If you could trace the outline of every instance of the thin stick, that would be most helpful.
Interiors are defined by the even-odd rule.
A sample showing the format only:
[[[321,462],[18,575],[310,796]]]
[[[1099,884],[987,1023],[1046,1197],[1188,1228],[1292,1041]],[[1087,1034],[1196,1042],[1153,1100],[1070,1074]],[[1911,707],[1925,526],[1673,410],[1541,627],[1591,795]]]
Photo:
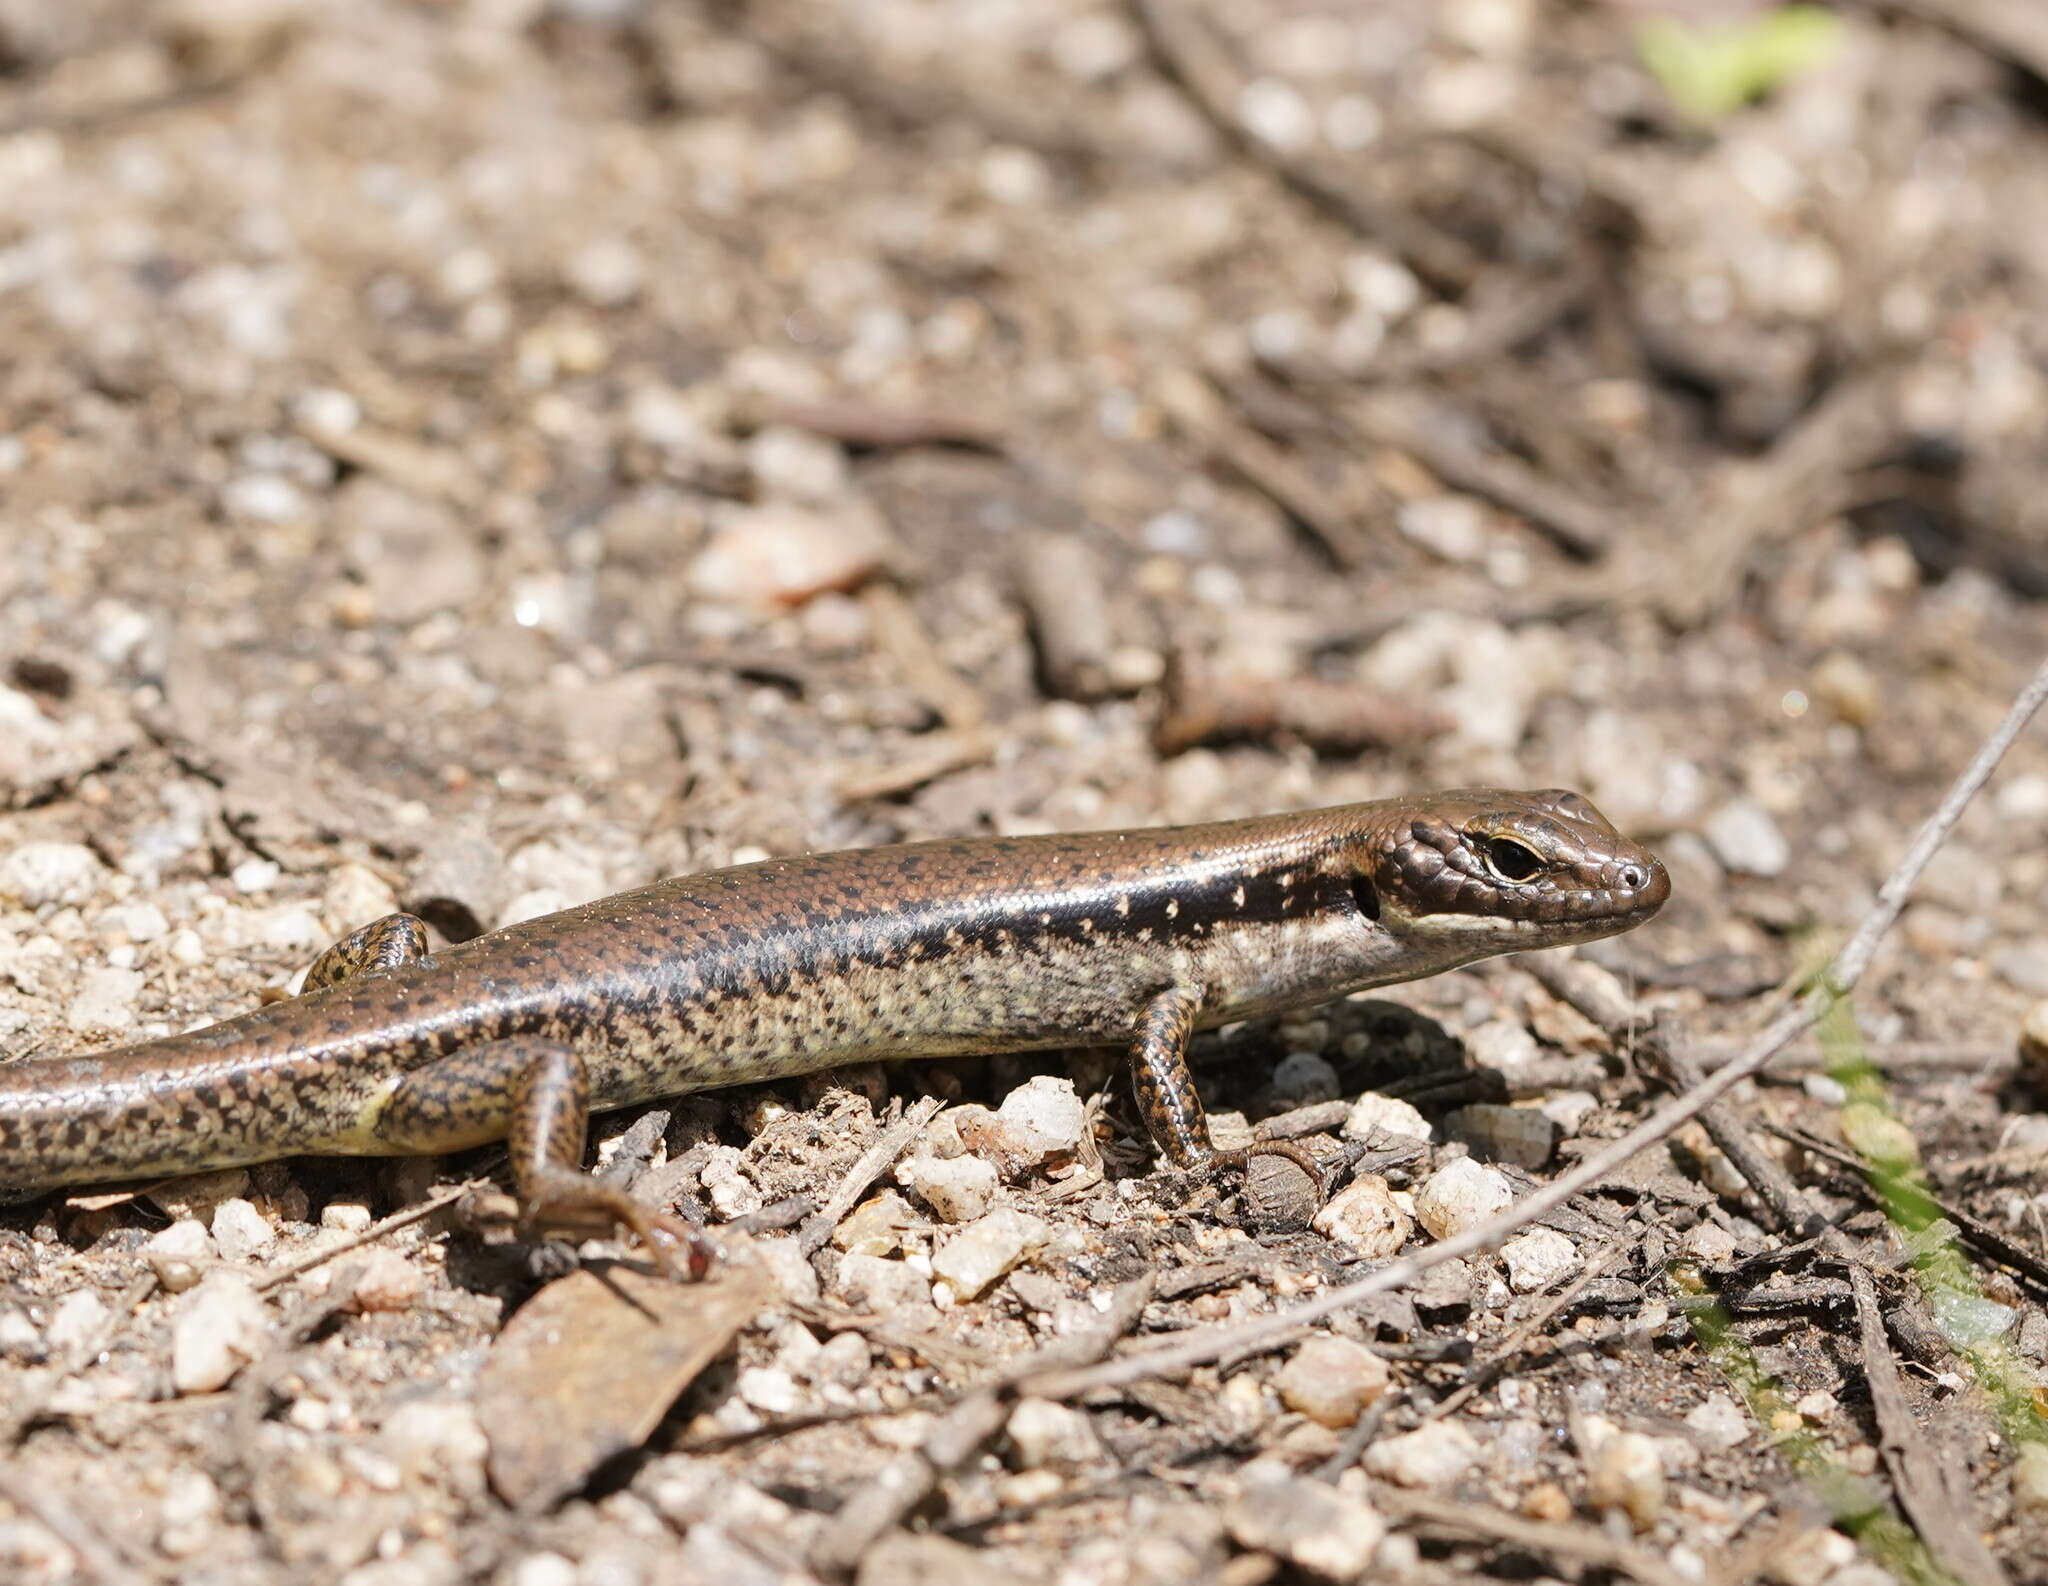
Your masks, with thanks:
[[[94,1526],[88,1523],[58,1493],[33,1480],[25,1471],[0,1467],[0,1497],[25,1514],[31,1515],[70,1549],[85,1575],[107,1586],[132,1586],[137,1583],[161,1579],[154,1571],[139,1570],[113,1549]]]
[[[1617,1540],[1592,1525],[1537,1521],[1484,1504],[1471,1504],[1382,1485],[1374,1489],[1373,1502],[1392,1510],[1399,1519],[1468,1532],[1549,1557],[1566,1559],[1631,1575],[1646,1586],[1678,1586],[1687,1579],[1654,1552],[1634,1542]]]
[[[345,1240],[274,1269],[256,1283],[255,1292],[265,1293],[348,1252],[380,1239],[393,1232],[427,1219],[477,1190],[489,1187],[489,1179],[477,1179],[445,1190],[416,1205],[391,1215]]]
[[[1759,1072],[1779,1050],[1857,984],[1923,870],[2008,749],[2048,696],[2048,661],[2044,661],[1886,880],[1868,916],[1805,998],[1785,1011],[1759,1034],[1746,1052],[1687,1093],[1671,1100],[1623,1137],[1498,1216],[1358,1280],[1276,1313],[1231,1326],[1203,1329],[1193,1338],[1140,1352],[1092,1369],[1051,1374],[1030,1384],[1032,1393],[1065,1398],[1096,1388],[1118,1386],[1179,1371],[1255,1347],[1270,1347],[1314,1322],[1378,1293],[1407,1286],[1440,1264],[1494,1248],[1512,1234],[1608,1177],[1638,1152],[1666,1138],[1744,1080]]]
[[[943,1104],[936,1098],[924,1097],[912,1104],[902,1116],[887,1126],[847,1170],[827,1201],[805,1221],[798,1235],[799,1248],[808,1255],[818,1250],[876,1180],[887,1173]]]

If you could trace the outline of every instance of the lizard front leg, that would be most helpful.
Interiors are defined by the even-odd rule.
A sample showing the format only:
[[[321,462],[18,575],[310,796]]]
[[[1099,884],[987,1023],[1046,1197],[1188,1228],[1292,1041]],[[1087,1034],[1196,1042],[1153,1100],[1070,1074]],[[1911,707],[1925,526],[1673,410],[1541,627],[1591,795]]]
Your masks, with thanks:
[[[1214,1148],[1203,1106],[1186,1060],[1186,1049],[1201,1010],[1204,994],[1200,987],[1178,985],[1160,993],[1143,1009],[1131,1049],[1132,1083],[1141,1116],[1156,1146],[1176,1169],[1243,1167],[1255,1155],[1279,1155],[1297,1164],[1321,1191],[1326,1171],[1314,1157],[1289,1141],[1263,1141],[1221,1153]]]
[[[1214,1154],[1205,1112],[1186,1061],[1186,1048],[1204,999],[1202,987],[1174,986],[1156,995],[1140,1016],[1130,1055],[1133,1088],[1141,1117],[1157,1148],[1177,1168],[1190,1168],[1207,1162]]]

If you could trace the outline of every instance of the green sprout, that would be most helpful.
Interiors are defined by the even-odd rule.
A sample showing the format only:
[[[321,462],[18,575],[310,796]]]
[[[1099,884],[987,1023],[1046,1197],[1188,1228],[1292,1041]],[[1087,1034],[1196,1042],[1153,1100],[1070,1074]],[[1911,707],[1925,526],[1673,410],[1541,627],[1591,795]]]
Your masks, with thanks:
[[[1793,4],[1752,16],[1707,23],[1691,23],[1667,16],[1642,22],[1635,33],[1638,52],[1676,107],[1700,123],[1714,124],[1793,77],[1825,61],[1837,45],[1841,24],[1831,12],[1819,6]]]

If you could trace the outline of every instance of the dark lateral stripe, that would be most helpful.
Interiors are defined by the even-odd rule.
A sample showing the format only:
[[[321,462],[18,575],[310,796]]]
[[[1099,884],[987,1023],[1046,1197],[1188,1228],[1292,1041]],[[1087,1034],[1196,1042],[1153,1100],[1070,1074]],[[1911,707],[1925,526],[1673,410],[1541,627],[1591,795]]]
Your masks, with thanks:
[[[1191,880],[1135,876],[1123,881],[1073,885],[1046,894],[1035,909],[1014,893],[919,905],[917,901],[819,919],[799,916],[745,933],[710,931],[692,974],[670,985],[670,995],[689,1005],[734,996],[781,996],[796,984],[867,967],[894,967],[914,962],[939,966],[955,954],[1012,952],[1094,943],[1113,953],[1118,942],[1171,943],[1200,940],[1220,928],[1301,919],[1330,908],[1353,910],[1357,906],[1343,881],[1305,865]]]

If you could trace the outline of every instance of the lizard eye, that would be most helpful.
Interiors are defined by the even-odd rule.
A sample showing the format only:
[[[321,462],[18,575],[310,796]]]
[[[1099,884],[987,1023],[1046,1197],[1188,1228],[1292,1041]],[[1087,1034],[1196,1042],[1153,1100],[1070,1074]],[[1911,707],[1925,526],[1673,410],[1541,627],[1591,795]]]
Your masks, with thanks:
[[[1481,848],[1488,864],[1498,877],[1511,883],[1527,882],[1535,877],[1542,867],[1538,856],[1525,846],[1511,839],[1497,838],[1482,839]]]

